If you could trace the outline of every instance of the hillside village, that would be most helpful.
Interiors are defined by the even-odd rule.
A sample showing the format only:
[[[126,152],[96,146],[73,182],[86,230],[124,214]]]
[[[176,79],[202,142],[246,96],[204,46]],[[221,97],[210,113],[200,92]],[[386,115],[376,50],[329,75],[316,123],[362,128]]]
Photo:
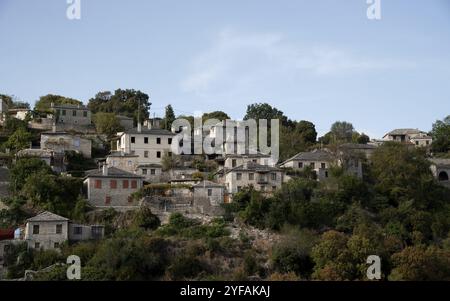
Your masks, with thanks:
[[[440,258],[439,266],[449,264],[450,224],[449,210],[450,182],[450,120],[437,121],[431,133],[412,128],[390,130],[384,137],[369,137],[357,132],[349,122],[336,122],[325,136],[319,138],[311,121],[291,121],[282,112],[267,104],[248,105],[246,119],[269,115],[281,119],[280,158],[276,163],[272,157],[259,151],[239,154],[222,146],[222,154],[212,155],[173,154],[172,147],[180,130],[170,126],[177,117],[192,121],[193,116],[175,116],[173,108],[168,104],[165,116],[152,117],[148,96],[140,91],[119,89],[113,93],[101,91],[85,105],[74,99],[53,95],[42,96],[33,109],[7,95],[1,96],[0,243],[0,278],[19,279],[57,279],[64,274],[58,265],[63,255],[79,250],[92,267],[86,267],[86,275],[95,280],[105,278],[118,279],[282,279],[354,280],[363,277],[356,264],[365,261],[362,250],[371,249],[373,241],[365,240],[364,235],[379,235],[377,249],[391,264],[384,277],[394,280],[433,277],[432,273],[422,271],[413,276],[403,271],[409,252],[423,252],[424,267],[429,258]],[[125,237],[134,238],[123,243],[156,255],[159,261],[135,277],[101,269],[93,273],[94,268],[103,265],[99,254]],[[339,249],[352,248],[351,241],[361,245],[361,258],[353,256],[351,271],[337,272],[330,256],[319,261],[317,249],[328,240]],[[204,113],[203,118],[230,119],[225,112]],[[214,137],[214,127],[202,131],[205,137]],[[17,254],[28,254],[26,259],[17,265]],[[448,265],[438,276],[450,277]],[[225,263],[220,272],[214,271],[219,262]],[[166,252],[176,253],[175,259],[166,257]],[[415,218],[406,224],[404,215]]]

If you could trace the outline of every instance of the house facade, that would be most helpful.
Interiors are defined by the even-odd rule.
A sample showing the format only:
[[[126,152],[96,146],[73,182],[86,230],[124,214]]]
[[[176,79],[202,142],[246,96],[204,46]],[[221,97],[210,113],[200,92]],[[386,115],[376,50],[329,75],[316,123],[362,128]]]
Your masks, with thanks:
[[[91,158],[92,150],[92,141],[77,135],[72,135],[66,132],[47,132],[41,134],[41,149],[47,150],[51,150],[56,153],[63,153],[66,151],[74,151],[80,153],[87,158]]]
[[[289,159],[280,164],[280,167],[285,168],[290,168],[294,170],[303,170],[307,167],[316,172],[318,180],[322,180],[329,177],[329,169],[335,160],[330,152],[323,150],[318,149],[310,152],[301,152]]]
[[[166,153],[170,155],[172,151],[171,150],[172,141],[175,134],[167,130],[150,128],[151,126],[143,128],[139,123],[138,127],[124,132],[118,133],[119,138],[117,142],[117,150],[127,154],[138,155],[138,164],[161,164],[163,157]]]
[[[193,185],[193,189],[194,201],[198,202],[202,200],[207,200],[210,205],[214,206],[218,206],[224,202],[225,186],[220,184],[205,180],[200,182],[197,184]]]
[[[129,154],[122,152],[114,152],[109,155],[108,155],[106,159],[106,163],[108,167],[114,167],[126,171],[130,173],[135,173],[137,170],[139,164],[138,159],[138,155],[134,154]]]
[[[232,195],[238,192],[243,188],[249,186],[253,186],[256,190],[269,193],[281,187],[283,181],[284,173],[280,168],[262,165],[252,162],[247,162],[242,165],[236,167],[225,171],[224,180],[228,193]]]
[[[432,141],[432,137],[425,132],[417,129],[396,129],[384,135],[383,140],[388,141],[392,141],[404,143],[411,143],[418,147],[427,147],[431,145]]]
[[[69,104],[61,105],[56,105],[52,103],[50,108],[53,110],[55,118],[55,122],[57,125],[80,126],[89,126],[92,122],[91,117],[91,113],[88,108],[82,105],[67,105]]]
[[[243,164],[247,162],[251,162],[256,163],[261,165],[274,166],[275,166],[277,162],[276,162],[272,159],[270,155],[260,154],[262,153],[259,153],[255,154],[246,154],[242,155],[234,154],[229,154],[225,156],[224,165],[225,168],[233,168]]]
[[[138,205],[137,201],[132,199],[132,194],[142,188],[143,184],[143,179],[141,176],[113,167],[108,168],[105,164],[101,170],[96,170],[91,172],[85,177],[84,184],[87,190],[87,198],[89,203],[95,207],[102,208],[106,208],[110,207],[119,208],[135,207]]]

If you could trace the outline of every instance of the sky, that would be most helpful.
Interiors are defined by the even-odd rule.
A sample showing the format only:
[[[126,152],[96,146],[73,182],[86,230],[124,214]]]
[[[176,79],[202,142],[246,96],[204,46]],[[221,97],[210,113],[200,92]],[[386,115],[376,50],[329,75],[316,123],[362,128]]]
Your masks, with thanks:
[[[292,120],[308,120],[314,123],[319,134],[325,134],[335,120],[351,121],[356,129],[378,139],[393,128],[418,128],[429,132],[433,122],[450,114],[450,0],[381,0],[381,20],[369,20],[366,13],[369,6],[365,0],[316,0],[312,1],[288,0],[80,0],[80,20],[67,19],[68,0],[0,0],[0,93],[12,95],[33,105],[40,96],[51,93],[79,99],[85,103],[98,92],[129,88],[143,91],[150,96],[152,115],[163,116],[165,106],[170,103],[178,115],[221,110],[236,119],[242,119],[249,103],[267,102],[281,110]]]

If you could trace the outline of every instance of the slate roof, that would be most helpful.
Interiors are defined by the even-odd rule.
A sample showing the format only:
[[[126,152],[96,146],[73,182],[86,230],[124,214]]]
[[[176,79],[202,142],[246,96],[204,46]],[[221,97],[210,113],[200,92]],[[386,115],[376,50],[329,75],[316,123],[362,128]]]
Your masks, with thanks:
[[[450,159],[434,158],[429,160],[435,165],[442,168],[450,168]]]
[[[115,167],[109,167],[108,170],[108,175],[103,175],[103,171],[102,169],[98,169],[92,170],[87,172],[87,176],[85,178],[91,177],[102,178],[142,178],[141,176],[122,170]]]
[[[247,162],[247,163],[236,167],[231,169],[226,170],[226,172],[224,173],[243,171],[248,171],[263,172],[280,171],[280,169],[279,168],[265,165],[261,165],[253,162]]]
[[[213,187],[217,187],[224,188],[224,185],[219,184],[211,181],[205,180],[203,181],[202,181],[197,184],[193,185],[194,189],[195,187],[199,188],[208,187],[210,188]]]
[[[175,136],[176,134],[169,131],[165,129],[155,129],[157,128],[148,129],[148,128],[143,126],[141,129],[141,132],[138,132],[137,128],[133,128],[125,131],[122,133],[131,134],[137,134],[154,135],[158,135]]]
[[[405,128],[407,129],[395,129],[386,134],[385,136],[390,135],[404,135],[419,134],[424,132],[417,129]]]
[[[226,154],[225,158],[269,158],[272,156],[265,154],[263,154],[259,152],[255,154]]]
[[[328,152],[323,150],[313,150],[315,151],[307,152],[301,152],[289,159],[282,163],[283,164],[290,161],[294,160],[303,161],[332,161],[333,159],[332,155]]]
[[[69,219],[55,214],[51,212],[45,211],[33,217],[28,219],[27,221],[30,222],[38,222],[57,221],[69,221]]]

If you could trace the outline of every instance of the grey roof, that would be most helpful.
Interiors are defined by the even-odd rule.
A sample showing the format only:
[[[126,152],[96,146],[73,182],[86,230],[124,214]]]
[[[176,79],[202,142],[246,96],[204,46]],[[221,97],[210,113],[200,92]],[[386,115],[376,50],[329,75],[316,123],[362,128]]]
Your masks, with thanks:
[[[390,135],[404,135],[417,134],[424,133],[424,132],[417,129],[405,128],[407,129],[395,129],[386,134],[385,136]]]
[[[356,149],[376,149],[377,147],[377,146],[369,144],[363,144],[351,143],[348,143],[340,145],[341,148]]]
[[[141,176],[122,170],[115,167],[109,167],[108,170],[108,175],[103,175],[103,170],[96,169],[96,170],[89,171],[86,173],[88,173],[86,177],[85,178],[91,177],[112,178],[142,178]]]
[[[149,163],[145,164],[139,164],[138,167],[157,168],[162,168],[162,165],[160,164],[152,163]]]
[[[34,157],[38,157],[45,158],[43,157],[51,158],[52,156],[52,151],[45,149],[23,149],[16,153],[17,157],[29,157],[27,156]]]
[[[144,127],[144,126],[141,128],[141,132],[138,132],[137,128],[134,128],[124,131],[124,133],[129,134],[137,134],[156,135],[163,135],[172,136],[176,135],[176,134],[164,129],[158,129],[154,128],[150,129],[148,127]]]
[[[69,219],[55,214],[47,211],[45,211],[33,217],[27,220],[27,221],[32,222],[38,222],[43,221],[41,222],[52,221],[69,221]]]
[[[221,185],[221,184],[206,180],[205,180],[193,185],[194,189],[195,187],[199,188],[208,187],[217,187],[224,188],[224,185]]]
[[[271,157],[271,155],[265,154],[259,152],[255,154],[226,154],[225,157],[228,158],[267,158]]]
[[[310,152],[301,152],[289,159],[282,163],[283,164],[290,161],[294,160],[303,161],[332,161],[333,159],[332,155],[328,152],[323,150],[318,149]]]
[[[51,107],[53,108],[68,109],[74,109],[87,110],[88,108],[86,106],[82,105],[65,104],[55,104]]]
[[[279,168],[265,165],[258,164],[253,162],[247,162],[246,164],[240,165],[236,167],[225,171],[225,173],[241,171],[248,171],[263,172],[280,171],[280,169]]]

